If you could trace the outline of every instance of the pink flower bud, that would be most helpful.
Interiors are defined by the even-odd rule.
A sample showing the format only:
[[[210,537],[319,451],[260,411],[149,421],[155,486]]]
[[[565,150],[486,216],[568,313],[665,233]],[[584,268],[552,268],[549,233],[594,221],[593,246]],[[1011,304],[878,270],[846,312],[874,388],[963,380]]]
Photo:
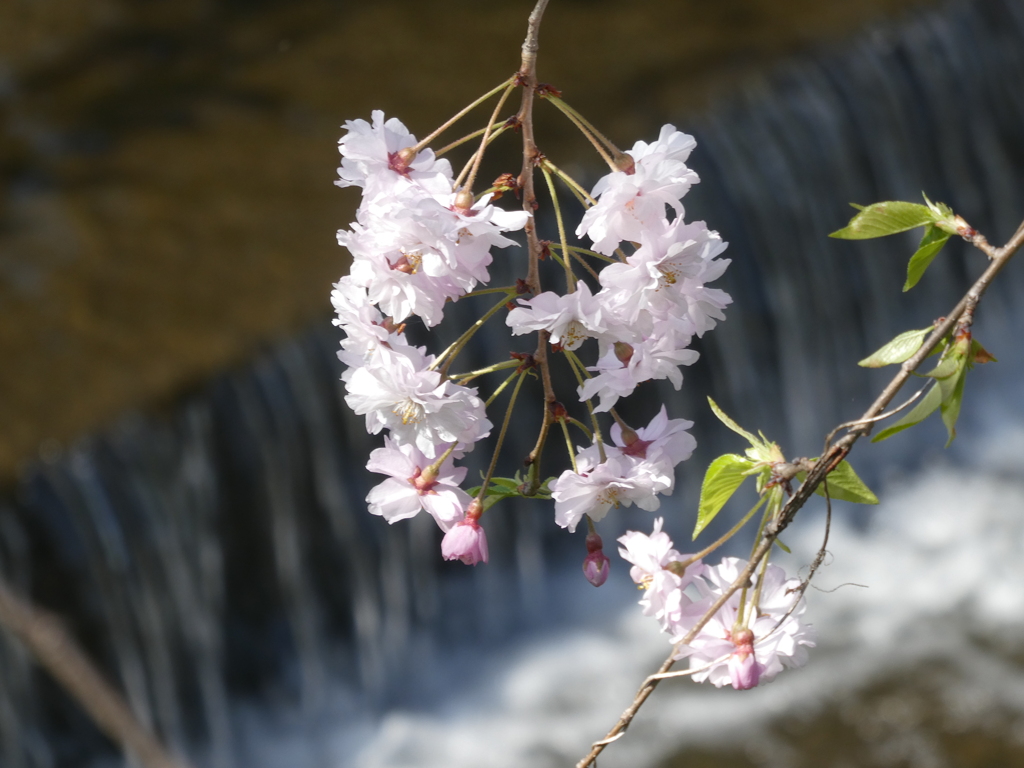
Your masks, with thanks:
[[[608,578],[610,567],[610,560],[603,552],[603,543],[601,537],[596,533],[590,533],[586,538],[586,544],[588,553],[583,562],[583,572],[588,581],[597,588],[603,585]]]
[[[468,565],[474,565],[480,562],[486,563],[488,559],[488,550],[485,532],[474,517],[467,517],[451,528],[442,539],[441,550],[445,560],[459,560]]]
[[[763,668],[756,660],[754,654],[738,651],[728,659],[728,665],[732,686],[738,690],[744,690],[752,688],[758,685]]]

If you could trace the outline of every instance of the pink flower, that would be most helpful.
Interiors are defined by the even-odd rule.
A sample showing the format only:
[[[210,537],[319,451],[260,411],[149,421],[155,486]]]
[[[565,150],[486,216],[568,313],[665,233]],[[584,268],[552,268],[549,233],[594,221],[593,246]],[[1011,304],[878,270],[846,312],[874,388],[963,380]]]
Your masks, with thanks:
[[[681,649],[676,658],[690,658],[690,669],[700,669],[691,678],[696,682],[709,681],[718,688],[728,684],[738,688],[748,688],[771,680],[784,669],[802,666],[808,659],[808,648],[815,645],[813,629],[801,619],[806,607],[798,589],[800,581],[787,578],[782,568],[769,564],[765,572],[758,605],[747,607],[747,628],[735,629],[742,593],[737,591],[701,630],[688,646]],[[718,566],[706,569],[697,585],[706,596],[698,605],[709,607],[736,579],[747,564],[744,560],[728,557]],[[677,642],[690,628],[684,625],[677,627],[672,641]],[[751,599],[754,589],[747,589],[747,599]]]
[[[541,330],[549,331],[551,344],[561,344],[566,350],[575,350],[589,337],[599,337],[609,329],[601,307],[586,284],[580,281],[574,293],[562,295],[552,292],[545,292],[529,300],[519,299],[521,306],[514,309],[507,315],[506,322],[512,329],[513,335],[521,335]]]
[[[700,617],[699,604],[695,605],[684,591],[705,570],[700,560],[689,565],[681,575],[668,568],[673,563],[681,563],[689,558],[675,550],[669,535],[662,530],[663,518],[656,518],[651,536],[635,531],[629,531],[617,540],[623,545],[619,550],[620,555],[632,565],[630,577],[645,590],[640,603],[644,610],[644,615],[654,616],[660,623],[663,630],[668,631],[694,621]]]
[[[423,508],[432,516],[443,530],[447,531],[464,516],[464,510],[471,501],[471,497],[457,486],[466,476],[466,467],[455,467],[451,458],[447,459],[436,474],[425,473],[431,463],[415,445],[399,445],[385,436],[385,447],[372,451],[367,467],[369,471],[390,476],[372,489],[366,499],[371,513],[383,516],[390,523],[413,517]],[[444,452],[439,447],[434,453]]]
[[[473,517],[468,516],[448,531],[442,540],[441,549],[444,560],[459,560],[468,565],[474,565],[480,562],[488,563],[488,549],[485,531]]]

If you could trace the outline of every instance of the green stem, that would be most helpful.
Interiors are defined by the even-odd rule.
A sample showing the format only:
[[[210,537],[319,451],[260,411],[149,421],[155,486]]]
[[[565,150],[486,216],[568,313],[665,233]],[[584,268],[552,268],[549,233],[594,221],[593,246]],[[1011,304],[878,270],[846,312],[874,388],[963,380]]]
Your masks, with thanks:
[[[591,430],[583,423],[576,419],[572,417],[568,417],[568,421],[581,430],[587,437],[589,441],[593,442],[593,434]]]
[[[697,553],[691,556],[681,563],[678,567],[683,570],[699,560],[710,554],[729,540],[743,527],[766,501],[768,497],[762,497],[748,512],[745,516],[726,533],[709,546]]]
[[[499,100],[492,113],[486,127],[486,132],[482,140],[478,149],[474,154],[472,168],[463,188],[467,190],[471,191],[477,175],[484,154],[489,142],[489,134],[494,124],[501,109],[516,86],[510,82]],[[462,175],[460,173],[460,178],[456,180],[454,187],[459,188]]]
[[[504,287],[497,287],[480,289],[463,295],[459,297],[459,300],[490,294],[503,292],[507,294],[512,294],[516,292],[516,286],[506,286]]]
[[[518,371],[508,376],[487,400],[485,403],[485,408],[489,407],[493,402],[503,391],[507,386],[519,373]]]
[[[563,218],[552,176],[545,166],[542,163],[541,170],[546,181],[555,211],[558,230],[563,254],[569,253],[567,243]],[[575,277],[571,268],[571,263],[568,258],[564,258],[563,262],[567,283],[567,292],[571,294],[576,291],[576,284]]]
[[[513,359],[468,372],[453,375],[451,378],[464,385],[473,379],[485,374],[516,367],[522,365],[521,361]]]
[[[428,136],[420,141],[413,149],[417,152],[426,146],[452,125],[479,105],[503,89],[507,89],[514,86],[514,77],[506,80],[464,108],[434,131]]]
[[[565,419],[559,419],[565,439],[567,448],[571,463],[573,472],[578,474],[578,472],[574,449],[568,429],[567,423]]]
[[[571,122],[579,129],[593,146],[598,153],[613,171],[617,171],[622,170],[616,166],[612,158],[607,152],[602,144],[586,126],[585,121],[572,110],[566,104],[556,97],[548,96],[547,100],[553,104],[568,117]]]
[[[518,374],[519,377],[510,399],[502,425],[486,475],[477,498],[482,503],[490,484],[507,430],[517,397],[522,384],[525,378],[526,371],[524,370]]]
[[[601,431],[591,399],[585,402],[592,423],[594,435],[594,440],[598,447],[600,458],[602,463],[607,460]],[[584,374],[589,378],[590,374],[586,370],[582,363],[572,350],[563,350],[581,388],[584,383]]]
[[[546,167],[565,183],[574,194],[579,201],[586,207],[594,205],[597,201],[574,179],[545,157],[541,164]]]
[[[505,306],[513,292],[511,292],[490,309],[454,342],[437,357],[433,363],[429,366],[428,370],[436,370],[447,357],[447,361],[442,370],[443,375],[447,375],[447,369],[472,337],[484,324],[488,320],[503,307]]]
[[[557,96],[546,96],[547,100],[554,104],[568,116],[581,124],[594,136],[601,141],[604,146],[618,159],[623,153],[579,112]],[[617,171],[621,169],[613,164]]]

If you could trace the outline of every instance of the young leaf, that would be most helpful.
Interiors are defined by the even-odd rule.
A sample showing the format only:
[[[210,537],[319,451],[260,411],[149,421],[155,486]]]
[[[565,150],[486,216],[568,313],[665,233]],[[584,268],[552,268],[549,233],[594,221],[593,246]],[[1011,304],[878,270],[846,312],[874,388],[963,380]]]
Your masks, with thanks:
[[[941,407],[941,415],[948,432],[947,449],[955,438],[956,434],[955,425],[959,415],[962,401],[967,369],[965,364],[958,376],[950,378],[955,380],[952,386],[944,389]],[[946,384],[945,380],[939,384]]]
[[[827,476],[828,494],[832,499],[863,504],[879,504],[878,498],[863,482],[855,472],[850,464],[844,460]],[[818,495],[825,496],[824,482],[814,490]],[[797,476],[803,481],[804,472]]]
[[[736,454],[726,454],[715,459],[708,468],[702,485],[698,513],[698,517],[693,535],[694,540],[714,518],[746,478],[753,465],[752,461]]]
[[[873,204],[862,209],[853,217],[848,226],[830,234],[830,237],[845,239],[866,239],[884,236],[905,231],[934,222],[937,215],[928,206],[900,201],[888,201]]]
[[[932,327],[923,329],[907,331],[899,335],[868,357],[858,362],[858,366],[876,368],[891,364],[903,363],[915,354],[922,345],[927,334],[931,333]]]
[[[949,239],[950,234],[939,229],[933,224],[928,224],[918,248],[912,257],[908,265],[907,279],[903,288],[904,292],[910,290],[920,279],[932,261]]]
[[[755,447],[761,445],[762,441],[759,440],[753,435],[742,428],[734,421],[730,417],[726,415],[712,398],[708,397],[709,404],[716,416],[731,430],[744,437]]]
[[[942,401],[941,390],[939,386],[932,386],[922,399],[912,410],[896,423],[885,429],[872,438],[872,442],[878,442],[919,423],[940,407]]]

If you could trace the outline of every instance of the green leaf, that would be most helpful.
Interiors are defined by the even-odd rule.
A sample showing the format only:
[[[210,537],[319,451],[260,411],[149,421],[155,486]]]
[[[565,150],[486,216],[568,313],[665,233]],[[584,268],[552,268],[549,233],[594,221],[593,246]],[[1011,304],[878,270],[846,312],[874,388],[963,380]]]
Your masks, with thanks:
[[[827,476],[828,494],[831,499],[863,504],[879,504],[878,498],[863,482],[855,472],[850,464],[844,460]],[[825,497],[824,482],[814,490],[819,495]],[[804,480],[806,473],[798,473],[798,479]]]
[[[726,415],[712,398],[708,397],[709,404],[716,416],[731,430],[744,437],[750,442],[752,446],[758,446],[762,444],[756,437],[739,426],[736,422]]]
[[[905,292],[911,289],[920,279],[932,261],[949,239],[950,234],[939,229],[933,224],[928,224],[926,228],[918,249],[911,258],[908,264],[907,278],[903,290]]]
[[[694,540],[715,517],[743,482],[753,466],[753,462],[737,454],[727,454],[717,458],[709,465],[702,484],[697,521],[693,535]]]
[[[952,381],[952,386],[941,387],[943,391],[943,398],[941,406],[941,415],[948,432],[947,449],[955,438],[956,434],[955,426],[960,412],[962,401],[967,369],[965,364],[958,376],[940,382],[940,385],[945,385],[947,381]]]
[[[925,337],[932,331],[931,327],[923,329],[907,331],[899,335],[868,357],[858,362],[858,366],[876,368],[891,364],[903,363],[915,354],[920,348],[924,342]]]
[[[790,548],[779,539],[776,537],[775,544],[787,554],[793,554]]]
[[[831,233],[830,237],[845,239],[867,239],[894,234],[932,223],[936,220],[936,214],[929,206],[899,201],[888,201],[874,204],[859,210],[847,227]]]
[[[872,438],[872,442],[878,442],[921,422],[940,407],[942,400],[941,390],[939,386],[932,386],[917,405],[899,421],[880,432]]]

